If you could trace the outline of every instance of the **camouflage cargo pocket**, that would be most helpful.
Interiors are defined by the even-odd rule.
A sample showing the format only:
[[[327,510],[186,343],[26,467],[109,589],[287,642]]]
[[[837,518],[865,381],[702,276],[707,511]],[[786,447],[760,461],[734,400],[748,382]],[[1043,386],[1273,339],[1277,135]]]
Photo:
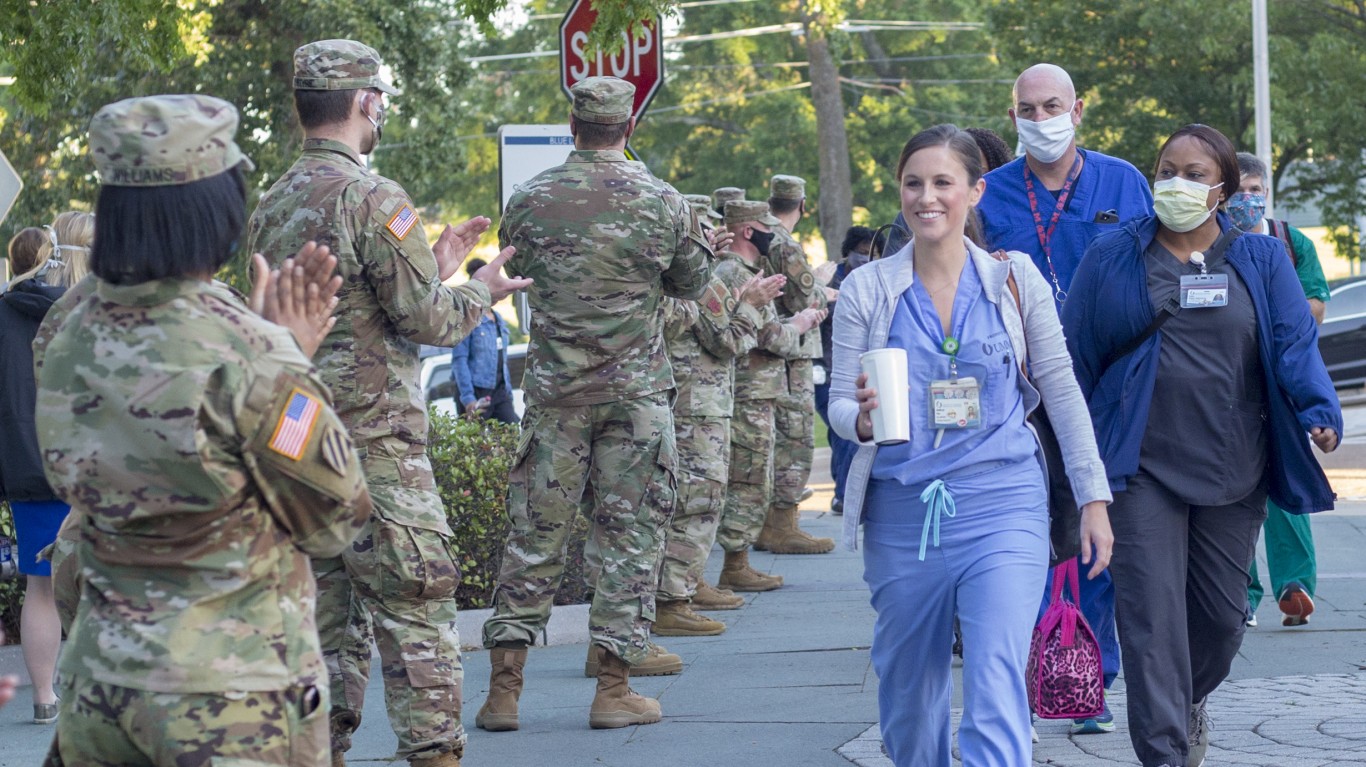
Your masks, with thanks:
[[[459,568],[452,554],[447,537],[437,532],[381,519],[376,521],[373,554],[375,558],[381,599],[452,599],[460,582]]]

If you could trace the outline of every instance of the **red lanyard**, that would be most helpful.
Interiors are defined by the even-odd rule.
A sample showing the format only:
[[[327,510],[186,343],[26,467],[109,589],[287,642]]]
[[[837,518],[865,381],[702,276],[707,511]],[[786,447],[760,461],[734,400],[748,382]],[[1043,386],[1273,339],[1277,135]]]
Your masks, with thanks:
[[[1082,160],[1082,156],[1079,150],[1057,199],[1055,207],[1046,230],[1039,209],[1033,181],[1033,176],[1026,161],[1023,165],[1024,181],[1027,198],[1036,227],[1036,233],[1050,271],[1050,275],[1055,291],[1055,299],[1060,303],[1066,299],[1066,292],[1061,289],[1051,257],[1051,238],[1062,213],[1066,208],[1074,184],[1079,176]]]

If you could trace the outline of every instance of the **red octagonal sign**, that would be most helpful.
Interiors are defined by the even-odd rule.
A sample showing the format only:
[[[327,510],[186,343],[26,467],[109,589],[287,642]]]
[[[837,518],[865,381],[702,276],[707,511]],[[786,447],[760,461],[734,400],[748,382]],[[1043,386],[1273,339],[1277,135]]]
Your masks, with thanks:
[[[560,32],[560,61],[562,88],[568,96],[573,85],[591,76],[615,76],[635,84],[634,116],[639,119],[663,81],[661,21],[658,17],[653,21],[637,27],[637,35],[633,40],[627,32],[622,33],[622,49],[614,55],[603,52],[590,53],[588,46],[589,31],[597,18],[597,12],[591,6],[591,0],[576,0],[562,21]]]

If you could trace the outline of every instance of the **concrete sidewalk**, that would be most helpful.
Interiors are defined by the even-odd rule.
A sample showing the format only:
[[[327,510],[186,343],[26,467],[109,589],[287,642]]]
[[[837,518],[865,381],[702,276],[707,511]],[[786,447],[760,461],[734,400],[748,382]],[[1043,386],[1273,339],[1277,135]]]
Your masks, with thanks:
[[[520,732],[488,733],[474,728],[474,715],[487,693],[488,653],[476,650],[465,654],[464,720],[470,736],[465,763],[471,767],[560,765],[741,766],[891,765],[881,754],[877,731],[877,684],[868,653],[874,617],[861,576],[861,555],[838,549],[833,554],[816,556],[750,555],[755,567],[784,576],[788,585],[778,591],[749,596],[745,609],[710,614],[729,626],[720,637],[660,640],[686,660],[682,675],[633,680],[636,690],[661,699],[666,719],[661,724],[610,731],[591,731],[586,722],[595,682],[582,676],[586,635],[567,623],[556,638],[569,643],[533,649],[527,665]],[[1207,764],[1225,766],[1366,764],[1366,645],[1360,639],[1366,628],[1366,502],[1344,502],[1339,511],[1315,516],[1320,568],[1318,607],[1310,627],[1282,629],[1274,602],[1265,602],[1258,616],[1262,627],[1249,630],[1231,679],[1212,697],[1213,743]],[[1125,733],[1123,696],[1112,699],[1120,729],[1116,734],[1068,737],[1066,723],[1040,722],[1035,763],[1057,765],[1136,765]],[[28,723],[30,703],[27,688],[0,716],[0,765],[39,765],[53,730]],[[396,745],[384,711],[381,684],[373,680],[363,723],[347,762],[358,765],[379,765],[391,759]],[[828,515],[829,485],[804,505],[803,526],[815,534],[839,538],[840,518]],[[719,548],[708,568],[713,580],[720,564]],[[466,643],[479,641],[461,622]],[[5,657],[13,664],[13,648],[4,648]]]

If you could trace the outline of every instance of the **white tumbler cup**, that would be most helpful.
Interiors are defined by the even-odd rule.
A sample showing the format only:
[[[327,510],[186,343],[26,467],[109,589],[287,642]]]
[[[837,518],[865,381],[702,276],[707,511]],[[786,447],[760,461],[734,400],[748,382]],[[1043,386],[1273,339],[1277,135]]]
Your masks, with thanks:
[[[892,445],[908,442],[910,438],[910,423],[908,385],[908,362],[906,350],[900,348],[884,348],[865,352],[860,357],[861,368],[868,377],[867,386],[877,391],[878,407],[870,412],[873,427],[874,441],[879,445]]]

